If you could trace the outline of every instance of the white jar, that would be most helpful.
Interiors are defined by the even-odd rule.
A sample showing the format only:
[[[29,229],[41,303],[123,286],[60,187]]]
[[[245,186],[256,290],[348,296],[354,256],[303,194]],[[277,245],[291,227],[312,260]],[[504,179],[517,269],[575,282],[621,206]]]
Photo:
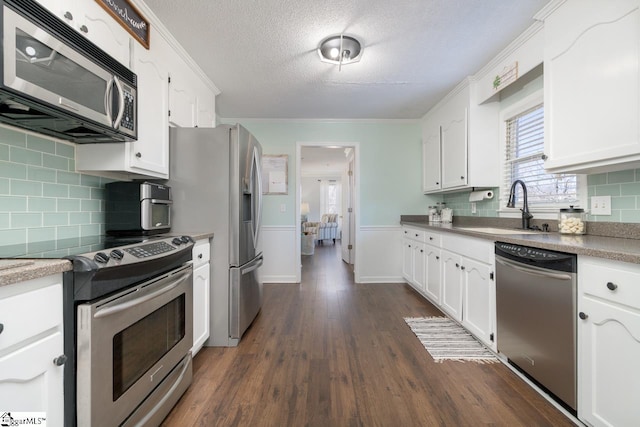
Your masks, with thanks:
[[[583,209],[571,207],[560,209],[558,220],[558,229],[561,234],[586,234],[587,228],[587,215]]]

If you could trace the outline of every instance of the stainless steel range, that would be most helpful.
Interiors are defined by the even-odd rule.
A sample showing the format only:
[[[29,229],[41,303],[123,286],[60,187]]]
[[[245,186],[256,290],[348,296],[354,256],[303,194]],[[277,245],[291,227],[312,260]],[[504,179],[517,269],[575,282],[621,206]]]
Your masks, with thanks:
[[[91,251],[65,257],[72,261],[74,270],[64,273],[65,354],[68,359],[65,369],[65,426],[158,425],[168,413],[191,383],[192,373],[190,349],[192,345],[192,253],[193,241],[190,237],[154,238],[140,236],[127,239],[100,238],[90,246]]]

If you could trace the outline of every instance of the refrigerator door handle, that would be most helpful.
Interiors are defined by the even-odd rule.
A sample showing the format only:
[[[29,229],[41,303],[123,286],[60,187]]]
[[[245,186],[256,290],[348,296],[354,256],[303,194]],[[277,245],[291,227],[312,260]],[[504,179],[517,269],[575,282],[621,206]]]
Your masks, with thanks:
[[[257,147],[254,147],[253,156],[253,167],[252,173],[254,174],[253,178],[257,185],[257,192],[254,187],[254,199],[257,206],[254,211],[255,217],[253,222],[254,224],[254,245],[257,245],[258,240],[261,226],[262,206],[262,173],[261,169],[260,158]]]
[[[251,266],[241,270],[241,275],[244,275],[250,272],[255,270],[261,266],[263,265],[263,257],[261,257],[256,261],[258,262],[253,263]]]

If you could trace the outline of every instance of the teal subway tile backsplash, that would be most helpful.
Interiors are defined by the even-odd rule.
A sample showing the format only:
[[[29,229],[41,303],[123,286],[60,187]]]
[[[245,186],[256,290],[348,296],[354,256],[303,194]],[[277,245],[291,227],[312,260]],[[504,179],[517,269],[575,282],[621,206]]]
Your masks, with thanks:
[[[55,153],[59,156],[65,157],[70,159],[74,159],[75,157],[75,152],[73,146],[66,144],[56,142],[55,147]]]
[[[446,204],[446,207],[453,209],[453,213],[454,217],[459,216],[498,217],[497,211],[499,210],[499,188],[495,188],[491,190],[494,192],[494,197],[491,199],[475,202],[476,210],[474,214],[472,211],[472,203],[468,201],[470,193],[466,192],[447,194],[444,195],[443,200]]]
[[[21,196],[21,195],[28,196],[42,196],[42,184],[41,182],[21,180],[11,180],[11,188],[10,195]]]
[[[27,139],[27,143],[26,147],[31,150],[38,152],[44,153],[55,154],[56,152],[56,144],[51,142],[53,141],[46,139],[42,138],[31,135],[29,135]]]
[[[9,257],[31,252],[58,250],[61,255],[67,255],[66,249],[59,247],[51,247],[50,240],[67,239],[65,247],[80,243],[81,238],[104,233],[104,184],[113,180],[82,174],[75,172],[75,145],[54,141],[0,126],[0,256]]]
[[[80,176],[81,174],[73,172],[71,172],[57,171],[57,182],[63,184],[76,185],[80,185]]]
[[[16,163],[21,163],[23,164],[41,166],[43,163],[43,153],[18,147],[10,147],[10,161]]]
[[[27,169],[26,165],[22,164],[0,161],[0,177],[16,179],[26,179],[27,175]]]
[[[27,168],[27,179],[31,181],[42,182],[48,182],[52,183],[56,182],[56,171],[51,169],[40,167],[31,166]]]
[[[631,170],[620,171],[590,175],[587,178],[589,196],[597,196],[610,195],[612,215],[590,215],[588,220],[603,222],[623,222],[640,223],[640,169],[629,169]]]
[[[65,171],[69,171],[69,159],[65,157],[58,156],[46,154],[43,154],[42,159],[42,165],[46,167]]]
[[[611,196],[611,202],[612,214],[607,216],[599,215],[590,215],[588,220],[603,222],[625,222],[640,223],[640,168],[620,171],[587,175],[587,194],[589,199],[594,196]],[[468,200],[469,192],[447,194],[442,197],[447,206],[454,210],[454,216],[470,216],[495,217],[499,208],[499,188],[494,188],[494,199],[476,202],[476,214],[471,214],[471,204]],[[585,204],[587,211],[590,204],[590,199]]]

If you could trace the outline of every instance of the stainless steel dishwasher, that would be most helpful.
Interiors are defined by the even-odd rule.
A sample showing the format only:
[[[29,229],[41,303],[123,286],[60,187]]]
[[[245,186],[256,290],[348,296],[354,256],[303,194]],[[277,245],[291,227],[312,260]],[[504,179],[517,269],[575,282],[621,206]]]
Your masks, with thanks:
[[[576,288],[577,264],[576,255],[498,242],[495,246],[496,268],[497,349],[506,356],[509,362],[545,388],[573,411],[577,410],[576,373]]]

